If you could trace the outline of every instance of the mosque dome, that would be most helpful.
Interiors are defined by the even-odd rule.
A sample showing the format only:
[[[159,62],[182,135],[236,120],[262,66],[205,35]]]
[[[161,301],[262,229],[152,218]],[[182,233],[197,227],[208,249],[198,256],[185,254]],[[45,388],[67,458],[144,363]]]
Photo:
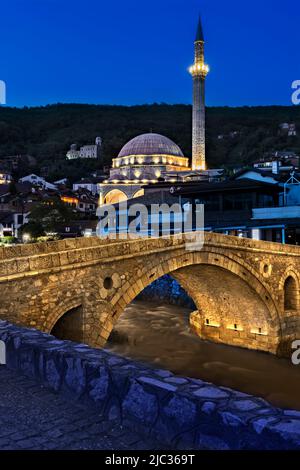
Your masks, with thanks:
[[[166,137],[159,134],[150,133],[148,134],[143,134],[136,137],[131,140],[123,147],[118,156],[119,157],[127,157],[141,155],[145,156],[156,155],[164,155],[169,156],[184,157],[184,156],[180,148],[173,141]]]

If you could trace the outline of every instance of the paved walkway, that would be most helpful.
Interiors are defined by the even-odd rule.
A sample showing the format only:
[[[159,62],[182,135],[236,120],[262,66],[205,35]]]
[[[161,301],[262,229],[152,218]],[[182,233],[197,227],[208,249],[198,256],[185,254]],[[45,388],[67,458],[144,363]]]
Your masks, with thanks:
[[[0,450],[38,449],[43,450],[55,449],[118,450],[145,450],[159,449],[158,444],[147,440],[141,440],[140,436],[121,426],[118,422],[108,421],[103,421],[100,415],[94,409],[88,408],[67,400],[26,377],[0,366]]]

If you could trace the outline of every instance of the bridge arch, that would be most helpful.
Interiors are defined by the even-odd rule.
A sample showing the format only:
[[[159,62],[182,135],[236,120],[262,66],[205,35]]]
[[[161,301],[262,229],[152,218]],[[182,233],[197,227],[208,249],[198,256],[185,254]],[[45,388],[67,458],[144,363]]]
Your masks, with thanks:
[[[297,311],[299,308],[299,288],[300,284],[299,279],[299,274],[293,267],[289,266],[285,271],[280,280],[279,285],[279,291],[281,294],[281,299],[283,311]]]
[[[83,308],[83,299],[80,295],[80,297],[73,297],[70,299],[65,299],[55,308],[51,312],[48,316],[42,327],[43,331],[51,333],[53,329],[60,319],[69,312],[77,308]]]
[[[298,288],[297,283],[294,277],[290,275],[286,278],[284,286],[284,309],[285,311],[290,310],[296,311],[298,307]]]
[[[126,307],[141,292],[154,281],[164,275],[169,274],[179,281],[182,286],[194,301],[198,309],[196,313],[199,320],[203,326],[203,316],[210,290],[206,287],[207,295],[201,297],[201,286],[197,287],[197,277],[201,271],[195,272],[199,267],[211,276],[215,277],[217,286],[219,276],[226,278],[227,285],[234,281],[237,287],[235,300],[233,291],[229,294],[227,302],[238,303],[238,295],[250,296],[253,304],[252,313],[257,309],[261,311],[259,320],[264,326],[257,325],[257,328],[250,328],[243,332],[237,327],[235,333],[239,333],[239,340],[235,334],[234,343],[247,347],[252,345],[248,335],[253,337],[253,348],[276,352],[281,333],[279,313],[273,297],[273,293],[263,283],[254,269],[239,257],[222,253],[218,250],[204,250],[197,252],[187,252],[176,257],[167,257],[161,262],[153,257],[151,264],[146,262],[144,267],[133,280],[125,283],[111,298],[112,314],[104,325],[106,340],[118,319]],[[229,325],[223,326],[223,336],[229,337]],[[202,325],[197,332],[201,337],[203,330]],[[240,338],[245,334],[245,340]],[[228,337],[225,342],[231,342]],[[189,281],[193,277],[193,284]]]

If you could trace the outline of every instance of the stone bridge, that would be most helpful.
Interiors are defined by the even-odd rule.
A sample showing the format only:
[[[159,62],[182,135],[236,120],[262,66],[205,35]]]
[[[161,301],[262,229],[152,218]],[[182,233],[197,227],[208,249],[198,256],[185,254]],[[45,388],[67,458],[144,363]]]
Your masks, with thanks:
[[[300,247],[257,241],[205,232],[203,250],[186,250],[185,239],[178,235],[169,239],[103,240],[96,238],[84,238],[64,240],[55,242],[4,247],[0,249],[0,319],[20,325],[33,327],[60,337],[86,343],[94,347],[100,347],[104,345],[116,323],[126,307],[141,291],[155,280],[166,274],[171,274],[193,299],[198,310],[191,315],[191,324],[200,337],[232,345],[271,352],[280,355],[289,355],[292,340],[300,337],[299,283],[300,277]]]

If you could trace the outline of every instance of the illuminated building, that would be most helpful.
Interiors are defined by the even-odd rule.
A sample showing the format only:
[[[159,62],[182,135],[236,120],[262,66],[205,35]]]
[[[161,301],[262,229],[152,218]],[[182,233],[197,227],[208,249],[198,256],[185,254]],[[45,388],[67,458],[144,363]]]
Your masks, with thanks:
[[[195,61],[189,70],[193,77],[194,86],[193,99],[193,144],[192,167],[189,167],[189,159],[184,155],[179,147],[167,137],[153,133],[137,136],[125,145],[120,152],[117,158],[113,159],[113,163],[109,178],[99,185],[100,200],[98,204],[113,204],[142,195],[144,191],[142,187],[148,184],[154,184],[162,181],[172,183],[189,181],[212,180],[215,176],[215,170],[206,170],[205,155],[205,79],[209,70],[204,60],[204,41],[201,20],[199,19],[195,43]]]
[[[6,172],[0,172],[0,182],[1,186],[3,184],[9,184],[12,180],[12,178],[10,174]]]
[[[101,154],[102,145],[102,141],[101,137],[97,137],[94,145],[87,145],[83,146],[78,150],[76,144],[72,144],[70,150],[67,152],[66,157],[67,160],[82,159],[95,159],[100,158]]]
[[[188,158],[185,158],[180,148],[168,138],[158,134],[152,133],[139,135],[127,143],[120,152],[117,158],[113,159],[113,163],[109,179],[99,185],[100,191],[100,204],[121,202],[121,201],[143,195],[142,185],[158,182],[160,177],[167,181],[171,181],[175,174],[183,172],[190,171]]]
[[[194,63],[189,70],[193,78],[193,128],[192,137],[193,141],[192,158],[192,169],[197,171],[206,169],[205,146],[205,80],[210,68],[205,64],[204,53],[204,38],[201,20],[199,16],[199,20],[196,37],[194,45],[195,51],[195,58]]]

